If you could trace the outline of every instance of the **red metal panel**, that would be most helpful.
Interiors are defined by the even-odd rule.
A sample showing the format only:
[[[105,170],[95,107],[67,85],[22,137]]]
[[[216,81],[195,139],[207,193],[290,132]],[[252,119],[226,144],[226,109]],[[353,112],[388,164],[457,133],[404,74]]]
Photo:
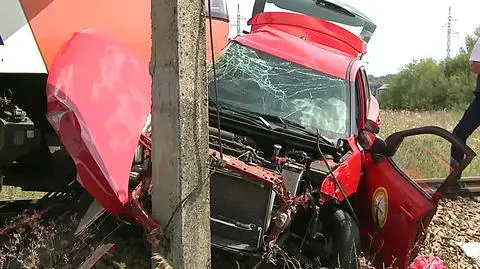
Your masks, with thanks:
[[[48,102],[47,118],[62,140],[75,162],[79,179],[82,184],[107,211],[114,215],[122,213],[128,200],[128,190],[129,174],[135,149],[143,126],[149,114],[151,105],[151,78],[148,71],[148,63],[126,46],[100,33],[88,31],[81,33],[76,33],[60,52],[53,64],[49,74],[47,94]]]
[[[357,216],[359,216],[361,233],[366,249],[370,246],[369,251],[373,252],[378,251],[377,258],[382,258],[387,266],[391,265],[395,268],[403,269],[407,267],[413,254],[415,241],[423,219],[433,213],[435,209],[435,205],[410,182],[400,174],[388,160],[384,159],[377,163],[374,162],[371,154],[366,154],[365,179],[361,182],[357,198]],[[385,218],[385,223],[379,226],[375,219],[375,209],[376,205],[375,194],[377,190],[384,190],[386,205],[384,214]]]
[[[362,153],[359,149],[357,145],[355,137],[352,136],[348,138],[349,145],[352,149],[352,155],[348,159],[341,163],[334,169],[332,169],[335,176],[342,187],[347,197],[351,195],[356,193],[360,182],[360,176],[362,168],[362,160],[363,162]],[[341,192],[336,183],[331,175],[328,175],[324,182],[322,183],[321,188],[321,192],[337,199],[342,202],[344,199]]]
[[[266,13],[261,13],[250,19],[248,23],[252,26],[252,32],[256,31],[266,25],[278,29],[280,29],[290,34],[295,35],[309,41],[327,46],[349,54],[354,57],[357,57],[359,53],[366,54],[366,45],[359,37],[339,26],[322,19],[289,12],[264,12]]]
[[[378,101],[373,95],[370,95],[370,100],[368,112],[367,119],[376,122],[379,127],[381,127],[381,123],[382,123],[380,116],[380,109]]]
[[[274,28],[268,25],[263,27],[252,33],[242,36],[236,38],[235,41],[247,46],[251,47],[306,67],[340,78],[346,79],[346,71],[351,58],[349,55],[330,49],[325,46],[311,42],[307,42],[295,36]]]

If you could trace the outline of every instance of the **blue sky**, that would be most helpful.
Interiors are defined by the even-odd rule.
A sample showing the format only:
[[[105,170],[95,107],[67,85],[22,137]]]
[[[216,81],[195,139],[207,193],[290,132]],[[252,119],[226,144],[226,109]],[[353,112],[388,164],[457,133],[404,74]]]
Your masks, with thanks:
[[[464,43],[466,35],[473,33],[476,26],[480,24],[480,0],[404,0],[400,1],[382,0],[342,0],[345,2],[356,7],[377,23],[377,29],[369,43],[367,57],[369,73],[376,76],[399,72],[400,68],[416,58],[432,57],[436,59],[443,59],[446,55],[447,31],[442,25],[446,25],[448,16],[448,6],[452,7],[452,16],[457,20],[453,22],[453,28],[458,34],[452,35],[451,48],[451,55],[455,55]],[[231,23],[235,23],[237,14],[237,3],[240,2],[240,12],[243,17],[250,19],[253,0],[228,0]],[[242,28],[246,26],[246,20],[242,20]],[[236,33],[236,28],[232,28],[232,32]]]

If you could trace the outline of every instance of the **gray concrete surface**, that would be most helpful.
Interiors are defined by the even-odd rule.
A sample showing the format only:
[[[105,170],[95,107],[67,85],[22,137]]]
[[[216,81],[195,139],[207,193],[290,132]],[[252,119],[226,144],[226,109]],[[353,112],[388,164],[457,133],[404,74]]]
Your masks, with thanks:
[[[153,172],[155,193],[152,198],[154,214],[162,226],[165,226],[176,206],[202,181],[209,175],[206,160],[208,149],[208,105],[204,79],[205,63],[205,41],[204,0],[152,0],[152,34],[153,38],[151,67],[150,71],[153,77],[152,90],[153,105],[152,110],[153,136]],[[166,233],[167,240],[163,246],[162,253],[175,269],[201,269],[210,267],[210,226],[209,187],[208,183],[198,192],[191,196],[176,214]]]

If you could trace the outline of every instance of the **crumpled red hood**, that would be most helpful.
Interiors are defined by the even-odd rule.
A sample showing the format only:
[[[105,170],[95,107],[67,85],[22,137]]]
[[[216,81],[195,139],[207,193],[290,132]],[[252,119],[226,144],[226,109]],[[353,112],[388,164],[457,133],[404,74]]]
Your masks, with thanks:
[[[77,168],[77,178],[86,190],[113,215],[122,214],[128,199],[129,175],[134,154],[142,129],[150,112],[151,104],[151,77],[148,71],[148,64],[126,46],[98,32],[90,30],[76,34],[63,46],[52,65],[48,79],[47,96],[48,103],[47,117],[74,160]]]

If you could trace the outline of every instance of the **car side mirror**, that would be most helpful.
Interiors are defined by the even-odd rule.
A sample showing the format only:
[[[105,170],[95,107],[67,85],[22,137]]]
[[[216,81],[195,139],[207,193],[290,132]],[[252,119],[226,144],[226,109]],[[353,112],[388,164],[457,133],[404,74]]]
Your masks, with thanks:
[[[374,122],[368,119],[365,125],[365,128],[360,131],[358,138],[359,143],[366,151],[371,152],[377,154],[382,154],[387,153],[388,149],[387,143],[381,138],[377,135],[379,132],[379,126]]]
[[[387,153],[388,146],[384,140],[374,133],[371,132],[367,130],[362,130],[359,135],[358,138],[359,143],[366,151],[378,154],[382,154]]]
[[[379,129],[380,129],[377,123],[369,119],[368,118],[365,124],[365,129],[375,134],[377,134],[379,133]]]

